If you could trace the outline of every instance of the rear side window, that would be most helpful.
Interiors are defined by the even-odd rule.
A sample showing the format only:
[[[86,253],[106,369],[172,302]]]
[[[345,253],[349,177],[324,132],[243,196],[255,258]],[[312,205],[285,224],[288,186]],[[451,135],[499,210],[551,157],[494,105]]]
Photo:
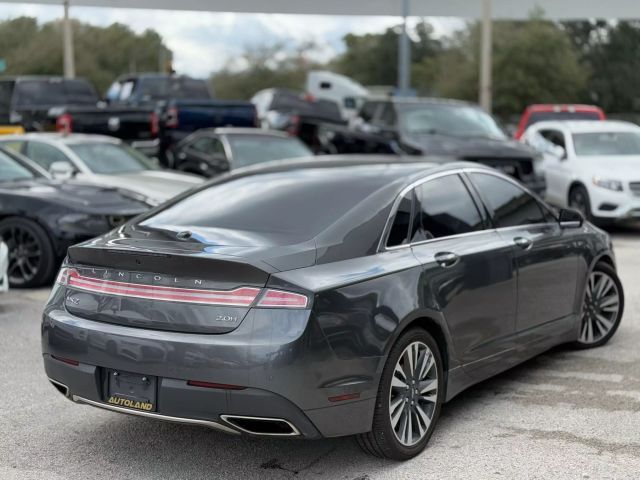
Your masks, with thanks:
[[[391,229],[389,232],[387,243],[387,247],[393,247],[402,245],[408,243],[409,239],[409,228],[411,219],[413,199],[413,193],[409,193],[401,199],[396,212]]]
[[[548,219],[544,214],[537,200],[520,187],[511,182],[493,175],[480,173],[471,173],[470,177],[481,193],[488,205],[492,209],[496,226],[500,228],[542,223],[546,223]]]
[[[412,242],[444,237],[477,231],[483,229],[483,222],[479,212],[474,202],[462,180],[458,175],[453,174],[428,181],[416,188],[416,196],[418,201],[417,216],[417,226],[413,235]]]

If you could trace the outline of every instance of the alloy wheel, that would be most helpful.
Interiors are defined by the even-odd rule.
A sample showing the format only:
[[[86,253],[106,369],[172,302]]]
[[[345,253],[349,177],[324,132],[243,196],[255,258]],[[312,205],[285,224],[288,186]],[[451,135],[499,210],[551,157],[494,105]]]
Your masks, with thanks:
[[[8,276],[11,284],[19,286],[27,283],[34,279],[41,267],[42,255],[41,245],[37,238],[28,229],[17,226],[11,226],[2,233],[2,237],[7,245],[9,252],[9,259]]]
[[[397,439],[403,446],[412,446],[416,444],[426,435],[436,410],[438,395],[438,374],[433,353],[426,344],[417,341],[408,345],[399,358],[394,369],[389,397],[389,416],[392,428]]]
[[[582,315],[582,319],[579,342],[583,344],[588,345],[598,342],[604,337],[615,327],[620,309],[620,295],[615,281],[606,273],[602,271],[594,271],[589,275]]]

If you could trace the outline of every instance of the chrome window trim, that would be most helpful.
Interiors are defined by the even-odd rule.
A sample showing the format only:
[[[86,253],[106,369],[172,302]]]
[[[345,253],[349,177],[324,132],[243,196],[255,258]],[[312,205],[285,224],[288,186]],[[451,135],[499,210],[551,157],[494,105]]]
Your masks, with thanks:
[[[506,227],[492,228],[424,240],[417,242],[410,242],[405,244],[389,247],[386,246],[393,221],[402,197],[417,187],[431,180],[450,175],[459,175],[467,173],[479,173],[491,175],[507,181],[511,183],[533,197],[544,205],[547,205],[539,196],[513,178],[500,172],[478,167],[463,167],[452,170],[430,174],[415,181],[402,189],[395,199],[388,217],[379,242],[377,252],[393,251],[438,241],[465,237],[490,232],[498,232],[516,229],[557,225],[557,222],[551,222],[537,223]],[[469,193],[470,198],[473,200],[473,196]]]

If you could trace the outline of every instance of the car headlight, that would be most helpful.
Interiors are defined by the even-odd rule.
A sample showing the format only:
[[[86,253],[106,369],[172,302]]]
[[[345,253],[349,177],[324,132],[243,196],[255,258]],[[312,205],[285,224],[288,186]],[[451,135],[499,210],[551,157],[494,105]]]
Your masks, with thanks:
[[[605,179],[598,177],[593,177],[593,184],[600,187],[611,190],[616,191],[623,191],[623,184],[620,180]]]

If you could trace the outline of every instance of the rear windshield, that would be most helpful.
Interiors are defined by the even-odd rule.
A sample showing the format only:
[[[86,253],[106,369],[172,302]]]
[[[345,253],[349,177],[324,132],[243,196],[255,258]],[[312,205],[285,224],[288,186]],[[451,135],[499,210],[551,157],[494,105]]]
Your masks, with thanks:
[[[578,112],[562,111],[556,112],[550,111],[552,112],[532,112],[527,120],[526,127],[538,122],[549,120],[601,120],[599,113],[595,111]]]
[[[291,137],[287,138],[271,137],[264,135],[246,135],[229,135],[227,138],[231,148],[233,157],[233,167],[238,168],[264,162],[303,157],[312,156],[312,153],[299,139]]]
[[[140,80],[140,87],[139,96],[148,96],[152,99],[191,99],[195,100],[206,99],[212,99],[205,80],[178,77],[174,78],[168,77],[160,77],[156,78],[145,78]]]
[[[70,144],[69,147],[86,165],[93,173],[100,174],[115,174],[132,173],[147,170],[157,169],[150,160],[143,155],[132,148],[125,145],[99,142],[92,143]]]
[[[335,169],[308,169],[255,175],[237,178],[202,190],[168,207],[142,222],[143,226],[154,228],[178,227],[230,229],[238,231],[238,240],[242,241],[241,231],[255,232],[267,236],[284,237],[301,241],[315,237],[364,199],[390,181],[377,168],[359,175],[356,182],[349,174],[338,175]]]
[[[96,104],[99,99],[93,87],[87,82],[78,78],[77,80],[26,80],[17,82],[14,91],[14,103],[16,107],[42,106],[75,105]]]

